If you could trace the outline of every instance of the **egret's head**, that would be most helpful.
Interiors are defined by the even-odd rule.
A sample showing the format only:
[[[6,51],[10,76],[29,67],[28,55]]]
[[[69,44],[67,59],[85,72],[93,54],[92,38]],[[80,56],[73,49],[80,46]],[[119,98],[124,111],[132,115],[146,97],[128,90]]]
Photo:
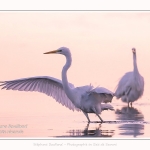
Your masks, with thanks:
[[[61,47],[56,50],[51,51],[43,53],[46,54],[61,54],[67,56],[69,53],[70,55],[70,51],[69,48],[65,47]]]
[[[133,48],[132,49],[133,54],[136,54],[136,50],[137,49]]]

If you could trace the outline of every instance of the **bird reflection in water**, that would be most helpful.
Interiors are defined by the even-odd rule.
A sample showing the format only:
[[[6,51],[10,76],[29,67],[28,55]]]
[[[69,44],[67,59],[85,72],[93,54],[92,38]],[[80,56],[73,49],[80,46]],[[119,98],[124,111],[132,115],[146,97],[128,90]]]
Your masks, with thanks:
[[[89,129],[89,125],[91,124],[88,123],[84,130],[73,130],[75,129],[67,131],[68,134],[69,132],[69,135],[63,136],[60,137],[112,137],[114,134],[114,130],[101,130],[100,127],[101,129],[101,124],[99,124],[96,128],[92,129]]]
[[[144,124],[137,124],[136,122],[139,121],[144,121],[144,117],[142,113],[137,109],[133,107],[122,107],[119,111],[119,109],[116,110],[117,120],[121,120],[125,122],[124,123],[127,121],[135,121],[135,123],[134,122],[130,124],[129,123],[125,124],[123,124],[118,127],[121,132],[120,135],[123,135],[136,137],[144,134]]]
[[[87,124],[87,126],[83,132],[83,135],[86,136],[102,137],[112,137],[114,134],[114,130],[100,130],[101,124],[99,124],[99,126],[94,129],[96,130],[89,130],[88,127],[89,129],[89,124]]]

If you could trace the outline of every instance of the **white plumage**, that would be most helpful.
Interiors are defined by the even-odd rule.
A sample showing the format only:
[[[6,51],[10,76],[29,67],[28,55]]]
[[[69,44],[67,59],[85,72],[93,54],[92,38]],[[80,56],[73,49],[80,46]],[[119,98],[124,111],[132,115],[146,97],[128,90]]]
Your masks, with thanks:
[[[88,113],[95,113],[99,118],[102,122],[103,122],[102,118],[98,115],[104,110],[113,110],[113,106],[106,104],[100,104],[102,103],[106,103],[111,102],[114,95],[113,92],[112,92],[107,89],[102,87],[98,87],[94,88],[92,85],[88,85],[79,87],[74,87],[74,85],[70,83],[68,83],[67,75],[67,71],[71,65],[72,60],[71,58],[71,54],[69,49],[65,47],[62,47],[58,49],[57,50],[45,53],[46,54],[56,53],[65,55],[66,59],[66,63],[62,71],[62,81],[58,79],[51,77],[45,76],[41,76],[26,78],[19,79],[1,82],[2,89],[10,90],[27,91],[35,91],[40,92],[52,97],[58,102],[65,106],[71,110],[81,111],[84,113],[88,120],[89,123],[91,121],[90,120],[88,116]]]
[[[137,100],[143,95],[144,89],[144,79],[140,74],[138,70],[136,58],[136,49],[134,48],[132,49],[133,55],[133,70],[132,72],[128,72],[124,74],[122,78],[120,80],[117,86],[117,88],[115,92],[115,95],[117,99],[121,99],[124,102],[128,103],[128,107],[129,107],[129,103],[130,103],[132,108],[132,102],[136,101]]]

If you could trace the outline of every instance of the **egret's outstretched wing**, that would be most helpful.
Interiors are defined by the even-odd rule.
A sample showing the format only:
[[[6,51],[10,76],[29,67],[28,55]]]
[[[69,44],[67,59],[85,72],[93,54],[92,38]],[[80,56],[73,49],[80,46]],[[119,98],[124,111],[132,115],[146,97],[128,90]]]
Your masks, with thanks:
[[[25,78],[13,80],[1,82],[2,84],[0,86],[3,86],[2,89],[10,90],[27,91],[37,91],[43,93],[44,93],[49,96],[53,97],[55,100],[63,105],[64,105],[71,110],[75,110],[79,111],[79,109],[75,107],[75,106],[70,100],[65,93],[63,89],[62,81],[58,79],[52,77],[43,76],[35,77]],[[73,84],[69,83],[69,85],[72,89],[74,87]]]

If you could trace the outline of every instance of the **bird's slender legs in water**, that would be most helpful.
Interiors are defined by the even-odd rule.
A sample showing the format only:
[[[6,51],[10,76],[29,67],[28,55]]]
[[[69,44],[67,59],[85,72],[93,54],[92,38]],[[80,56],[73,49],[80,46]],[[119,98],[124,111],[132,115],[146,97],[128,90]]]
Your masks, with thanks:
[[[84,114],[88,120],[88,124],[89,123],[91,122],[89,118],[88,114],[83,111]],[[101,122],[105,122],[103,120],[99,115],[100,114],[95,113],[101,121]]]
[[[101,122],[105,122],[103,120],[99,115],[100,114],[95,113],[99,118],[101,121]]]
[[[132,107],[132,102],[130,102],[130,106]]]
[[[127,99],[128,105],[127,109],[127,113],[129,113],[129,109],[130,107],[129,102],[130,104],[128,97]]]
[[[130,105],[128,104],[130,103],[128,98],[127,96],[128,107],[128,109]]]
[[[126,92],[127,93],[125,93],[128,104],[128,108],[129,106],[129,101],[128,96],[131,90],[131,88],[129,87]]]
[[[89,118],[88,114],[83,111],[82,111],[88,120],[88,124],[89,123],[91,122]]]
[[[129,106],[129,101],[128,103],[128,108]]]
[[[89,123],[88,122],[86,129],[87,131],[89,127]]]

